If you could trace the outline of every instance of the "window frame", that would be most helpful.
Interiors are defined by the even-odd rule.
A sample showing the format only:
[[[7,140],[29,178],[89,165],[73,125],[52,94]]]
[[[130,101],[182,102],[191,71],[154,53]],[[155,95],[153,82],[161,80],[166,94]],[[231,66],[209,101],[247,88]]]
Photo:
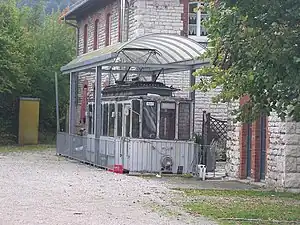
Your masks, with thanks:
[[[201,14],[203,14],[200,10],[197,11],[196,16],[197,21],[196,24],[196,33],[195,35],[191,35],[189,32],[190,32],[190,8],[191,4],[197,4],[198,9],[203,3],[204,2],[195,1],[191,1],[188,3],[188,37],[194,40],[201,42],[207,42],[208,40],[208,39],[207,35],[201,35]],[[204,15],[208,15],[206,12]]]
[[[99,19],[96,19],[94,23],[94,37],[93,50],[97,50],[98,48],[98,29]]]
[[[109,12],[106,16],[106,25],[105,32],[106,30],[105,35],[105,46],[107,46],[111,45],[111,41],[112,37],[111,33],[112,29],[112,14],[110,13]]]

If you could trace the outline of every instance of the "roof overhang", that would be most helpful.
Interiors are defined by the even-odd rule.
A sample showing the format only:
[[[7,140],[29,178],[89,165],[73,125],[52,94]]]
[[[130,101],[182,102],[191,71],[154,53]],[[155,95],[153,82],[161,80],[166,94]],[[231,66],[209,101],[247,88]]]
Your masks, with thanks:
[[[100,49],[80,56],[61,68],[62,73],[78,72],[93,69],[98,66],[104,66],[103,71],[118,73],[134,73],[153,74],[161,72],[167,73],[197,69],[209,63],[209,60],[200,60],[199,56],[205,52],[205,47],[202,45],[188,38],[182,36],[170,34],[149,34],[124,43],[118,43],[114,45],[106,47]]]
[[[111,0],[78,0],[77,2],[70,6],[68,11],[69,12],[65,13],[64,18],[66,20],[75,20],[82,16],[90,11],[94,11],[105,6],[110,3],[111,3]]]

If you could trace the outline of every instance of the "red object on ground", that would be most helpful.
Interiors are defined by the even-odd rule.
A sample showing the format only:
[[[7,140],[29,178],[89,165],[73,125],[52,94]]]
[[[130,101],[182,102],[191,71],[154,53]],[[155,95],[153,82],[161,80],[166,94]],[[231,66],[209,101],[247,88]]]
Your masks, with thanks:
[[[113,173],[114,171],[114,173],[123,174],[123,165],[114,165]]]

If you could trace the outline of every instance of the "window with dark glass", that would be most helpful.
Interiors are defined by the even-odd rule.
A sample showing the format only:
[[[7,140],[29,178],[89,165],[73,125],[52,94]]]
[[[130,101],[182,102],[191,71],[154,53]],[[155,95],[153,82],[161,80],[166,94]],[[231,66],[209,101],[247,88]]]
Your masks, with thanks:
[[[144,105],[143,110],[143,126],[142,130],[143,138],[150,139],[152,139],[156,138],[157,126],[157,103],[152,101],[146,101],[142,104]]]
[[[115,104],[113,103],[112,102],[109,106],[109,136],[114,136],[115,119]]]
[[[140,101],[138,100],[133,100],[132,105],[133,105],[132,112],[132,136],[133,138],[137,138],[139,137],[140,129],[140,125],[139,121],[140,115]]]
[[[125,135],[126,137],[130,137],[130,131],[131,115],[130,117],[131,111],[131,105],[129,104],[124,104],[124,108],[125,124],[126,122],[125,127]]]
[[[96,50],[98,49],[98,25],[99,21],[98,18],[95,22],[94,27],[94,42],[93,49]]]
[[[179,111],[178,128],[178,139],[181,140],[186,140],[190,139],[190,123],[191,125],[190,116],[190,106],[192,106],[188,103],[180,103],[179,106]]]
[[[176,104],[174,103],[163,102],[162,104],[161,102],[160,121],[160,130],[159,135],[160,139],[164,139],[171,140],[175,139],[175,132],[176,112]]]
[[[108,136],[108,104],[104,104],[103,107],[103,123],[102,132],[103,136]]]
[[[107,14],[106,19],[106,30],[105,28],[106,32],[105,45],[108,46],[111,44],[111,29],[112,31],[111,27],[112,21],[111,14]]]
[[[88,107],[88,134],[94,134],[94,124],[95,124],[94,120],[95,116],[95,105],[93,104],[89,104]]]
[[[84,27],[84,31],[83,46],[83,53],[87,53],[88,49],[88,27],[87,23]]]
[[[118,105],[118,109],[117,124],[117,136],[122,136],[122,117],[123,109],[123,105],[119,103]]]

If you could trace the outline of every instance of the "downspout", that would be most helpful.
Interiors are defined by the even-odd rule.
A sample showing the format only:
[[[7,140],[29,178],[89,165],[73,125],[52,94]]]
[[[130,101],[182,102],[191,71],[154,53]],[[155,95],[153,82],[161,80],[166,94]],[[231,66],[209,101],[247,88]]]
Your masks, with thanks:
[[[120,0],[120,34],[121,36],[120,41],[121,43],[124,42],[124,20],[125,18],[124,19],[125,13],[124,14],[125,10],[124,12],[125,7],[125,3],[124,5],[125,0]]]
[[[68,22],[64,17],[64,21],[66,24],[76,28],[76,56],[79,56],[79,37],[80,33],[79,32],[79,26],[78,26],[75,24]]]
[[[127,4],[127,19],[126,17],[127,22],[126,37],[126,41],[130,40],[129,39],[129,26],[130,28],[129,19],[130,8],[130,4],[129,0],[125,0]],[[125,27],[125,24],[124,25]]]
[[[128,37],[129,18],[128,16],[126,19],[126,7],[130,8],[129,7],[129,3],[128,0],[120,0],[120,4],[121,10],[120,8],[121,14],[120,22],[121,28],[121,42],[123,42],[127,41]],[[127,29],[125,29],[126,22],[125,22],[126,20],[127,18],[127,25],[128,25]],[[126,31],[126,34],[125,32]]]

